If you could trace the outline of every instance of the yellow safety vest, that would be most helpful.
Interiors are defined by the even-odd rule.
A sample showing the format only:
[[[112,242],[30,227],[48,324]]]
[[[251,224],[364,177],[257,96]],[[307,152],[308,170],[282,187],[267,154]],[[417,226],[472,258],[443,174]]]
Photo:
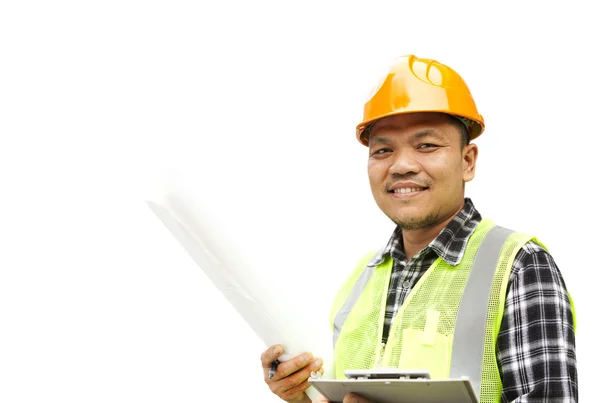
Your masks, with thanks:
[[[398,311],[390,328],[387,346],[381,343],[388,289],[393,263],[391,256],[374,260],[372,252],[363,259],[337,295],[331,313],[331,325],[334,335],[335,377],[343,380],[346,369],[369,369],[377,367],[391,367],[405,369],[428,369],[433,379],[469,377],[481,403],[501,401],[502,384],[496,360],[495,347],[503,315],[508,281],[515,256],[530,239],[545,248],[534,236],[514,232],[495,225],[488,219],[483,219],[469,239],[463,258],[457,266],[453,266],[438,258],[424,274],[409,294]]]

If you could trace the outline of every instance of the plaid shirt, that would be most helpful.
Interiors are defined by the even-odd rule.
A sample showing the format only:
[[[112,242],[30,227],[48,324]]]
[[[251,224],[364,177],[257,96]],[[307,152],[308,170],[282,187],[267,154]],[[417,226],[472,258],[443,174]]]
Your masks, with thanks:
[[[528,242],[516,255],[508,284],[505,309],[496,347],[496,355],[503,385],[502,402],[577,402],[578,391],[573,318],[569,299],[563,279],[558,268],[550,254],[536,243]],[[438,257],[452,265],[458,264],[462,259],[469,238],[482,218],[469,198],[466,198],[464,207],[430,244],[408,261],[403,249],[401,229],[396,229],[385,249],[378,256],[389,254],[394,260],[385,315],[383,343],[386,342],[392,320],[406,297],[424,273]]]

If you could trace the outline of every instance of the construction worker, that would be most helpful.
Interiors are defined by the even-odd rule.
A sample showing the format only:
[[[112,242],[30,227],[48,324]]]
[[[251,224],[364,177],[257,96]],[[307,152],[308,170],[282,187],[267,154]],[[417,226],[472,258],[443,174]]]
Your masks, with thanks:
[[[372,194],[378,206],[397,226],[388,243],[382,250],[366,255],[337,294],[330,314],[334,343],[335,378],[344,379],[344,370],[389,367],[405,369],[428,369],[433,379],[469,377],[480,402],[577,402],[578,394],[575,343],[575,310],[559,269],[545,246],[534,236],[506,229],[481,216],[471,199],[465,197],[465,183],[474,179],[478,150],[477,145],[470,142],[484,132],[484,122],[465,82],[453,69],[439,62],[410,55],[395,60],[386,76],[365,105],[363,121],[357,126],[357,138],[368,150],[368,173]],[[307,381],[312,371],[322,371],[322,361],[308,353],[279,364],[271,380],[267,375],[272,363],[282,352],[281,345],[276,345],[265,351],[261,357],[266,382],[274,394],[289,402],[311,402],[305,391],[310,385]],[[368,402],[362,397],[348,393],[343,402]]]

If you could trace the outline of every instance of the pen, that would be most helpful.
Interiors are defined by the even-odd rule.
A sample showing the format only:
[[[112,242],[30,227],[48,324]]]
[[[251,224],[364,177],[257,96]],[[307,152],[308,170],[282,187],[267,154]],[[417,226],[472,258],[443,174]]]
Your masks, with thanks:
[[[279,362],[276,358],[271,365],[271,366],[270,370],[268,374],[268,379],[271,380],[275,373],[278,365],[279,363]]]

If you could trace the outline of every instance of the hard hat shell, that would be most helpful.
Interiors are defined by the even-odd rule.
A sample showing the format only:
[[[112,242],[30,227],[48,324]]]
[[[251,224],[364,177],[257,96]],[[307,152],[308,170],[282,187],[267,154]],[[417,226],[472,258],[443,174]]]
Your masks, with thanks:
[[[388,116],[416,112],[439,112],[453,115],[463,121],[467,126],[471,140],[479,136],[484,130],[485,126],[483,117],[479,114],[469,88],[459,74],[449,67],[432,59],[419,58],[414,55],[409,55],[398,58],[394,61],[382,82],[365,104],[363,120],[356,128],[357,139],[364,145],[368,145],[368,129],[375,121]]]

